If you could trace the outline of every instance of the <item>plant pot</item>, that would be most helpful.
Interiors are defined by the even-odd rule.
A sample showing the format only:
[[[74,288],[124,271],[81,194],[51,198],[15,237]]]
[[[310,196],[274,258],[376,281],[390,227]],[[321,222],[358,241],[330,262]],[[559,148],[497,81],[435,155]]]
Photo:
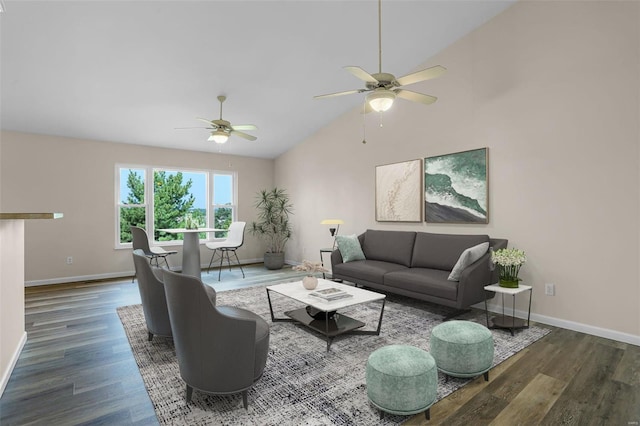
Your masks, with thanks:
[[[507,288],[518,288],[519,286],[519,279],[513,280],[508,280],[500,278],[499,282],[499,286]]]
[[[278,253],[264,253],[264,264],[267,269],[272,270],[278,270],[283,268],[284,262],[284,252]]]
[[[302,284],[304,288],[308,290],[312,290],[316,288],[318,284],[318,280],[317,277],[313,276],[305,276],[302,280]]]

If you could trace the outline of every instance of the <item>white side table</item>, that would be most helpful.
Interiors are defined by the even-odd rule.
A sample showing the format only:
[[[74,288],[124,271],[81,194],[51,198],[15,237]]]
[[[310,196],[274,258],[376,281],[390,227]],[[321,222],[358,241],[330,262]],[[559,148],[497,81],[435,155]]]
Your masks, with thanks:
[[[513,337],[515,329],[529,328],[531,308],[532,286],[521,285],[517,288],[511,288],[501,287],[498,283],[483,287],[486,291],[490,291],[501,294],[502,298],[502,315],[499,315],[492,318],[493,325],[490,325],[487,304],[487,299],[485,293],[485,310],[487,325],[487,327],[491,329],[500,328],[509,329]],[[526,322],[522,319],[515,317],[515,295],[529,291],[529,299],[528,314]],[[505,295],[512,295],[512,315],[505,315],[505,305],[504,301]]]

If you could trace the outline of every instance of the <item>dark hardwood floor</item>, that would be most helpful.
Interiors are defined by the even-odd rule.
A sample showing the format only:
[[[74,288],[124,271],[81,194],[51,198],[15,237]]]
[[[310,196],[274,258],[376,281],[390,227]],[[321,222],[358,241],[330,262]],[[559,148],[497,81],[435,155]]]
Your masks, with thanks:
[[[129,279],[113,282],[79,283],[31,288],[26,291],[26,325],[28,339],[0,402],[0,425],[7,425],[157,424],[153,407],[146,391],[115,308],[140,302],[137,285]],[[489,383],[479,378],[433,406],[429,423],[420,415],[410,418],[406,424],[494,425],[636,425],[640,424],[640,347],[552,327],[552,333],[492,370]],[[291,270],[267,271],[260,265],[245,267],[246,279],[242,279],[238,270],[223,272],[222,282],[214,286],[220,290],[244,287],[292,275]]]

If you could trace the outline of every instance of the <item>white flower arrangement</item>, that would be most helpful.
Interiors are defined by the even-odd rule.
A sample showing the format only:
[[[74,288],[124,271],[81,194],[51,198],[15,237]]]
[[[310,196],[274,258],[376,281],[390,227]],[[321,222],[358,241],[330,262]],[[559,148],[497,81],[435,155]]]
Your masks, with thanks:
[[[302,264],[292,267],[292,270],[297,271],[301,271],[313,273],[322,272],[328,272],[328,270],[323,267],[321,262],[312,262],[304,259]]]
[[[526,261],[526,256],[525,251],[514,248],[507,248],[494,251],[492,252],[491,261],[500,266],[499,275],[501,280],[512,281],[519,281],[518,275],[521,267]]]

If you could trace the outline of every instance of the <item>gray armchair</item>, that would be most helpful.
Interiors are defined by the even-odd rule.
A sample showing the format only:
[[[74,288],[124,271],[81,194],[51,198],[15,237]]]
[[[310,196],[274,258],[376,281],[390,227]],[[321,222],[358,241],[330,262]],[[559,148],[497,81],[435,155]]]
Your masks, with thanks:
[[[161,280],[161,269],[150,265],[144,252],[138,249],[133,251],[133,257],[136,274],[138,278],[138,287],[142,302],[144,314],[148,332],[148,340],[151,341],[154,335],[165,337],[171,337],[172,333],[165,294],[164,286]]]
[[[203,284],[198,278],[163,270],[165,288],[175,347],[181,376],[186,383],[186,402],[191,400],[193,389],[212,394],[230,394],[242,392],[244,408],[248,408],[247,391],[262,376],[267,360],[269,345],[269,325],[262,317],[246,310],[229,306],[216,306],[214,289]]]

